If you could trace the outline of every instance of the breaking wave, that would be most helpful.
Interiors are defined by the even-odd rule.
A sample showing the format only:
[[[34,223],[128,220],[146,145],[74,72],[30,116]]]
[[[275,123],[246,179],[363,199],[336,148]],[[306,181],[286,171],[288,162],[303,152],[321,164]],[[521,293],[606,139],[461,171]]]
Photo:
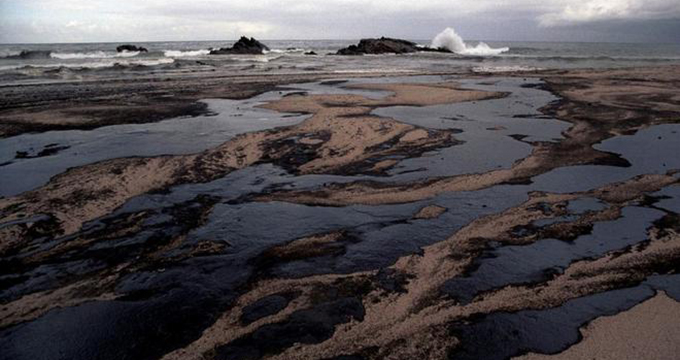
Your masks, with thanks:
[[[282,54],[297,53],[301,53],[306,51],[305,49],[301,48],[293,47],[289,47],[291,48],[281,49],[276,49],[264,50],[263,53],[266,54],[274,53],[275,54]]]
[[[481,42],[475,46],[468,45],[463,40],[452,28],[447,28],[437,35],[433,40],[431,46],[434,48],[445,48],[457,54],[471,56],[492,56],[499,55],[510,50],[508,47],[496,48],[492,48],[484,42]]]
[[[35,51],[33,50],[29,51],[25,50],[18,53],[12,53],[2,58],[9,59],[19,59],[23,60],[42,59],[48,59],[52,55],[51,51],[45,51],[39,50]]]
[[[167,57],[194,57],[208,55],[211,51],[206,49],[202,49],[200,50],[191,51],[187,51],[169,50],[164,52],[164,56]]]
[[[141,52],[130,52],[126,51],[119,53],[108,53],[101,51],[95,51],[97,52],[75,53],[51,53],[49,57],[53,58],[65,60],[74,59],[95,59],[118,58],[122,58],[138,56]]]
[[[117,68],[148,67],[171,64],[175,62],[172,58],[163,58],[162,59],[146,60],[116,60],[95,62],[83,63],[64,63],[42,64],[35,64],[27,65],[23,64],[4,66],[0,66],[0,71],[12,70],[35,69],[64,69],[83,70],[94,69]]]
[[[120,53],[109,53],[102,51],[86,52],[62,53],[44,50],[25,50],[20,52],[10,53],[4,56],[0,56],[1,59],[27,60],[46,59],[59,59],[63,60],[82,59],[100,59],[121,58],[134,57],[140,54],[140,52],[129,52],[125,51]]]
[[[481,66],[473,67],[472,71],[476,73],[491,73],[512,72],[526,72],[533,71],[542,70],[543,68],[529,66],[517,65],[509,65],[507,66]]]
[[[0,50],[0,59],[6,58],[10,58],[18,56],[20,53],[19,51],[5,50]]]

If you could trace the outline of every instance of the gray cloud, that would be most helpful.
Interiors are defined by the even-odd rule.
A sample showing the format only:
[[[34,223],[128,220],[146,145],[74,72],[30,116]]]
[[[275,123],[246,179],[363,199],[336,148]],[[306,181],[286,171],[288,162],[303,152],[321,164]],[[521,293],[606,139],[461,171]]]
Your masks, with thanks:
[[[563,6],[557,12],[550,12],[539,16],[540,24],[544,26],[560,26],[616,20],[650,20],[676,18],[680,17],[680,6],[677,0],[585,0],[580,2],[568,3]]]
[[[658,40],[673,41],[669,32],[680,17],[680,5],[677,0],[451,0],[393,0],[389,1],[339,0],[316,1],[312,0],[178,0],[172,1],[150,0],[119,0],[115,2],[98,0],[0,0],[0,42],[21,42],[159,40],[208,40],[233,39],[242,34],[269,39],[295,38],[300,39],[352,39],[369,36],[385,35],[417,39],[430,39],[446,26],[452,26],[465,38],[496,40],[511,40],[642,41]],[[647,29],[641,33],[623,36],[627,26]]]

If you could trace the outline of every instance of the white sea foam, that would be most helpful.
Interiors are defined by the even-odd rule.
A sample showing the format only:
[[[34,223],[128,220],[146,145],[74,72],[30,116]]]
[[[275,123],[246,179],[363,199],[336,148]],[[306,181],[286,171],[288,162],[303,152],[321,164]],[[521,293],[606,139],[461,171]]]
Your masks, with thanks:
[[[271,61],[279,58],[281,56],[271,57],[272,58],[265,56],[267,55],[255,55],[251,56],[237,55],[233,55],[228,58],[231,60],[241,62],[256,62],[267,63]]]
[[[132,60],[118,61],[114,62],[114,66],[117,62],[117,64],[125,66],[153,66],[174,63],[174,59],[160,58],[161,59],[137,60]]]
[[[285,49],[276,49],[264,50],[263,53],[266,54],[271,54],[269,53],[278,54],[300,53],[305,52],[305,49],[299,48],[298,48],[289,48]]]
[[[164,56],[167,57],[195,57],[207,55],[210,53],[210,50],[204,49],[200,49],[202,50],[189,51],[185,51],[169,50],[164,52]]]
[[[117,60],[101,61],[81,63],[64,63],[42,64],[36,64],[26,65],[22,64],[18,65],[0,66],[0,71],[14,70],[33,69],[67,68],[70,69],[96,69],[107,68],[117,66],[154,66],[174,63],[174,60],[170,58],[161,58],[163,59],[133,60]]]
[[[118,66],[155,66],[165,64],[169,64],[174,63],[173,59],[162,58],[162,59],[134,60],[116,60],[97,62],[90,63],[72,64],[57,64],[60,66],[71,68],[102,68]]]
[[[331,72],[339,74],[364,73],[369,73],[367,74],[374,73],[415,73],[418,71],[406,69],[390,68],[374,68],[372,69],[350,69],[334,70]]]
[[[140,52],[138,51],[122,51],[124,52],[116,53],[114,57],[118,58],[133,57],[134,57],[140,54]]]
[[[75,53],[51,53],[50,57],[58,59],[66,60],[79,59],[99,59],[122,58],[133,57],[139,55],[141,52],[130,52],[126,51],[119,53],[109,53],[102,51],[95,51],[97,52]]]
[[[0,50],[0,58],[5,58],[14,56],[18,56],[20,53],[20,51],[2,50]]]
[[[516,65],[512,66],[481,66],[473,67],[471,71],[478,73],[493,73],[510,72],[514,72],[533,71],[542,70],[542,68],[527,66]]]
[[[496,48],[492,48],[485,43],[481,42],[475,46],[468,45],[463,40],[452,28],[447,28],[437,35],[433,40],[431,46],[434,48],[445,48],[453,52],[461,55],[476,56],[494,56],[509,51],[509,47]]]
[[[5,66],[0,66],[0,71],[16,70],[21,68],[25,66],[23,65],[7,65]]]

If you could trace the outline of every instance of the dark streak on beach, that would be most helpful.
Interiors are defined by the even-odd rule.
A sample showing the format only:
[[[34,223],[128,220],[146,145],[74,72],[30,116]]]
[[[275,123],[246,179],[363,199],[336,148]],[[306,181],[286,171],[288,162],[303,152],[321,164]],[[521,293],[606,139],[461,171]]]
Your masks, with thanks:
[[[250,99],[253,95],[282,90],[282,86],[328,79],[319,85],[345,91],[387,91],[390,95],[375,99],[358,94],[293,92],[257,106],[283,113],[311,114],[299,124],[238,135],[217,147],[195,154],[111,159],[70,169],[34,190],[0,200],[0,329],[1,359],[159,359],[270,359],[508,358],[533,352],[561,353],[582,339],[577,330],[597,318],[623,313],[663,291],[678,301],[680,248],[678,213],[661,205],[661,199],[677,203],[677,195],[657,195],[677,188],[679,167],[668,154],[651,155],[670,159],[668,168],[631,174],[572,191],[560,191],[559,185],[573,185],[568,177],[547,186],[540,177],[586,165],[614,173],[642,166],[624,155],[599,149],[606,141],[664,124],[677,124],[680,118],[680,67],[648,69],[505,73],[503,77],[536,79],[524,88],[553,93],[559,100],[541,107],[537,120],[566,122],[569,126],[555,142],[528,140],[528,134],[507,133],[531,151],[506,168],[404,181],[390,179],[400,163],[464,145],[460,129],[419,127],[371,113],[377,109],[397,106],[428,107],[475,101],[475,107],[510,97],[512,93],[462,89],[453,81],[393,82],[387,77],[363,84],[349,75],[216,76],[203,74],[180,77],[13,86],[1,87],[0,131],[4,138],[27,133],[156,121],[179,116],[196,116],[210,112],[201,98]],[[520,269],[513,256],[530,260],[539,246],[547,246],[528,269]],[[17,158],[41,157],[42,149],[18,153]],[[583,241],[608,234],[614,234],[613,241]],[[617,220],[623,225],[600,233]],[[503,131],[498,123],[484,131]]]

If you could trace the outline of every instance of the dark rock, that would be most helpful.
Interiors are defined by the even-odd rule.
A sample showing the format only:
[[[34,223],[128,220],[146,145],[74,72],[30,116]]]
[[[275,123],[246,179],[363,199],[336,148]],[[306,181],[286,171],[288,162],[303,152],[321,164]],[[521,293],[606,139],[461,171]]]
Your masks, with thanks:
[[[441,48],[437,49],[425,47],[419,47],[416,43],[405,40],[381,37],[380,39],[361,39],[358,45],[354,45],[338,50],[337,55],[352,55],[375,54],[387,54],[392,53],[396,54],[413,53],[422,51],[439,52],[450,52],[449,50]]]
[[[442,47],[437,48],[427,47],[421,47],[420,46],[419,51],[426,52],[430,52],[449,53],[454,53],[450,50]]]
[[[131,52],[148,52],[148,49],[145,48],[140,46],[140,47],[133,45],[125,44],[127,45],[121,45],[116,48],[116,51],[120,53],[121,52],[126,52],[124,51]]]
[[[310,52],[305,52],[304,55],[318,55],[317,53],[313,51],[308,51]]]
[[[383,37],[379,39],[361,39],[358,45],[352,45],[346,48],[338,50],[337,55],[352,55],[375,54],[395,53],[399,54],[404,53],[411,53],[419,51],[415,43],[404,40],[394,39]]]
[[[270,49],[265,45],[253,38],[242,37],[230,48],[223,48],[211,50],[210,55],[222,55],[245,54],[250,54],[254,55],[259,54],[263,54],[263,52]]]

